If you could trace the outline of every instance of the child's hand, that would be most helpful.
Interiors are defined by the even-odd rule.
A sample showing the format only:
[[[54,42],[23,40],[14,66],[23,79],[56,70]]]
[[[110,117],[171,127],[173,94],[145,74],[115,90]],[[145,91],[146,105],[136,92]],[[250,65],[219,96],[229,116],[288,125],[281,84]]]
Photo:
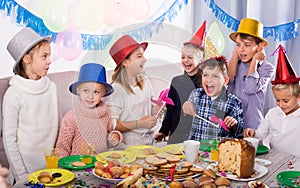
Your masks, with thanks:
[[[248,128],[244,130],[244,137],[254,137],[255,133],[256,132],[252,129]]]
[[[266,54],[264,49],[262,47],[262,50],[259,50],[254,54],[253,59],[259,61],[261,61],[265,59],[266,58]]]
[[[237,51],[237,47],[236,46],[232,52],[232,56],[231,59],[235,61],[238,61],[239,59],[239,55]]]
[[[237,125],[238,121],[234,118],[230,116],[227,116],[226,118],[225,116],[224,123],[227,125],[225,126],[232,127],[234,126]]]
[[[147,128],[145,129],[150,129],[156,125],[157,121],[158,118],[154,116],[145,116],[139,120],[139,121],[138,127]]]
[[[194,107],[192,103],[190,101],[186,101],[182,106],[182,109],[185,115],[186,114],[193,116],[195,115]]]
[[[152,115],[155,116],[157,115],[158,118],[162,118],[161,117],[164,113],[166,109],[166,108],[165,104],[164,106],[161,110],[160,109],[161,107],[158,105],[157,105],[153,106],[153,108]],[[158,113],[160,114],[157,114],[159,110],[160,110],[161,111]]]
[[[118,145],[121,141],[122,143],[123,138],[122,134],[118,131],[115,130],[111,132],[108,136],[108,142],[114,146]]]
[[[155,136],[155,140],[158,141],[162,141],[165,137],[165,135],[164,134],[159,132],[159,134],[158,132]]]

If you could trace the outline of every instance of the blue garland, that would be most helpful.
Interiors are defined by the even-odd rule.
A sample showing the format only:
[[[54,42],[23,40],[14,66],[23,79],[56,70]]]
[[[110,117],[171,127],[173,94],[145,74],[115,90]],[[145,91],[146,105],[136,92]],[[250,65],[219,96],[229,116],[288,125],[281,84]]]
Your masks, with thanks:
[[[263,36],[265,38],[270,37],[274,37],[274,41],[284,41],[293,39],[297,37],[298,33],[298,25],[300,21],[300,19],[297,19],[296,21],[270,27],[264,27],[264,31]],[[204,2],[208,2],[209,1],[208,6],[214,14],[216,18],[222,22],[226,27],[230,28],[235,31],[237,32],[240,21],[236,19],[229,15],[217,5],[214,1],[214,0],[204,0]]]
[[[36,16],[17,3],[13,0],[0,0],[0,10],[3,10],[7,16],[11,16],[15,22],[21,25],[25,25],[31,28],[35,31],[42,36],[47,36],[52,35],[54,43],[56,40],[57,33],[49,31],[42,21],[42,19]],[[167,11],[150,23],[143,26],[129,31],[121,33],[124,34],[128,34],[134,38],[135,40],[140,41],[146,40],[151,38],[154,32],[158,33],[161,28],[162,28],[162,24],[167,17],[171,21],[177,16],[177,12],[181,9],[183,5],[187,5],[189,0],[174,0],[174,3],[169,7]],[[112,34],[106,35],[99,35],[81,34],[83,47],[83,50],[103,50],[111,40],[113,36]]]

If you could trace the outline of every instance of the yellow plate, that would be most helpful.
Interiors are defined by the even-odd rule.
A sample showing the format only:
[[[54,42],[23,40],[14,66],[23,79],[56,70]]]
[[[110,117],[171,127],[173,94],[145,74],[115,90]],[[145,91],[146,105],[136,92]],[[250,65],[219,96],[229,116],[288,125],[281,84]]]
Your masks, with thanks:
[[[107,163],[108,160],[113,159],[111,156],[112,153],[117,153],[121,155],[121,158],[115,160],[119,160],[117,161],[124,163],[128,164],[126,163],[131,163],[135,161],[136,160],[136,156],[133,154],[123,150],[118,150],[120,151],[109,151],[101,153],[96,156],[97,161],[104,163]]]
[[[161,149],[165,152],[173,155],[176,155],[175,153],[182,153],[179,155],[176,156],[178,156],[182,158],[184,158],[184,155],[182,154],[183,150],[183,144],[170,144],[165,146],[164,145]]]
[[[125,149],[125,151],[129,152],[135,155],[136,155],[137,158],[145,158],[150,155],[145,155],[143,151],[144,151],[145,148],[152,148],[155,153],[154,152],[154,156],[155,154],[161,152],[161,149],[157,147],[148,145],[139,145],[135,146],[132,146]]]
[[[28,179],[27,177],[28,182],[33,181],[35,183],[42,183],[40,182],[39,182],[38,177],[41,172],[49,172],[51,174],[57,173],[61,173],[62,175],[61,177],[57,177],[49,183],[43,184],[48,187],[55,186],[59,186],[67,183],[73,180],[74,179],[74,175],[71,171],[63,169],[42,169],[44,170],[39,170],[32,173],[28,175]]]

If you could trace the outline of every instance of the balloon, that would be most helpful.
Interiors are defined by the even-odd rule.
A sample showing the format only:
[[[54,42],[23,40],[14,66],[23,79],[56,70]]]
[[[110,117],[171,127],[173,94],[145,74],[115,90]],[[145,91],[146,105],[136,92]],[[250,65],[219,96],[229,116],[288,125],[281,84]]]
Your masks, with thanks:
[[[77,29],[83,28],[84,26],[85,21],[88,19],[88,7],[87,9],[85,5],[86,5],[85,1],[74,1],[69,8],[69,12],[72,23],[77,27]]]
[[[67,6],[64,4],[62,0],[44,0],[43,5],[43,12],[42,19],[45,25],[50,31],[55,32],[60,32],[64,30],[65,30],[68,25],[69,17]]]
[[[90,31],[94,31],[101,28],[101,27],[103,23],[103,16],[104,12],[103,10],[104,8],[100,0],[90,0],[88,1],[83,1],[87,4],[86,5],[84,8],[86,9],[87,18],[85,21],[84,25],[85,29],[89,30]]]
[[[211,25],[207,33],[207,35],[210,39],[212,43],[218,52],[219,54],[223,54],[222,53],[225,47],[225,40],[223,35],[217,23],[214,21]]]
[[[56,45],[58,53],[66,60],[70,61],[76,59],[81,54],[82,48],[82,40],[81,36],[79,32],[74,26],[70,25],[66,30],[57,34],[56,41]]]

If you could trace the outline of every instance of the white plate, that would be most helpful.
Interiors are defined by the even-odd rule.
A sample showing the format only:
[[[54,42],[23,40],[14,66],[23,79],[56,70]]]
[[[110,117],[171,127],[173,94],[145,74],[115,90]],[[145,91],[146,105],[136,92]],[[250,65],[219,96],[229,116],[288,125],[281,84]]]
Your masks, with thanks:
[[[249,183],[248,181],[248,186],[251,188],[251,184],[256,181],[250,181]],[[265,184],[265,188],[269,188],[269,186]]]
[[[94,170],[95,170],[94,168],[93,171],[92,170],[94,176],[98,177],[100,179],[109,183],[117,184],[118,183],[124,179],[114,179],[104,178],[96,174]]]
[[[268,160],[259,158],[255,158],[255,163],[260,165],[267,166],[271,164],[272,164],[272,162]]]
[[[244,178],[238,178],[237,175],[229,173],[226,173],[226,178],[233,180],[240,181],[250,181],[258,179],[264,176],[268,171],[268,169],[264,166],[257,164],[255,164],[254,169],[257,173],[258,174],[254,177]],[[207,170],[208,169],[210,168],[216,172],[216,175],[221,176],[221,173],[218,172],[217,167],[217,163],[214,163],[207,166]]]

